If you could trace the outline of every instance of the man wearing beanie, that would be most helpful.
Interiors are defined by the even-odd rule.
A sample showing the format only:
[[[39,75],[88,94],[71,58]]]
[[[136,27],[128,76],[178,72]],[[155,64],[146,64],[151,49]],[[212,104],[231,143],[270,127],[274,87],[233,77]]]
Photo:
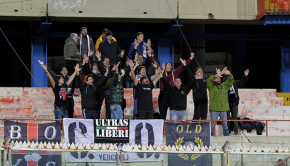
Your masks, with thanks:
[[[106,33],[106,38],[101,44],[100,42],[99,51],[101,54],[102,59],[107,58],[110,60],[110,66],[114,66],[115,65],[120,61],[121,61],[124,55],[125,51],[123,49],[122,52],[117,42],[113,40],[112,35],[113,35],[112,31],[108,30]]]
[[[104,41],[106,38],[106,33],[108,30],[109,29],[105,28],[101,31],[102,35],[100,35],[100,36],[97,40],[95,46],[95,50],[98,50],[99,48],[100,43]],[[112,37],[113,40],[116,41],[117,41],[116,38]]]

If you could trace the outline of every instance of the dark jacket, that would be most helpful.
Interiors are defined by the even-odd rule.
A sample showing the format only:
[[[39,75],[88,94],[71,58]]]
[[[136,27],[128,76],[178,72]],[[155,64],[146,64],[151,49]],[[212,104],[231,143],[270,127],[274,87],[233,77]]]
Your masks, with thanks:
[[[113,77],[113,74],[116,72],[112,71],[111,72],[112,67],[110,64],[108,71],[109,69],[109,72],[105,80],[104,81],[103,85],[102,83],[102,88],[103,90],[107,90],[108,89],[107,84],[109,79]],[[106,68],[103,63],[103,61],[98,61],[99,70],[102,76],[103,75],[106,73]]]
[[[81,54],[81,58],[83,58],[84,54],[87,54],[88,55],[89,50],[90,52],[89,48],[90,49],[95,53],[96,50],[95,49],[94,41],[92,39],[89,35],[86,36],[80,35],[78,40],[77,43],[77,47],[78,47]],[[88,45],[88,41],[87,37],[89,37],[89,47]],[[82,39],[82,43],[81,41]]]
[[[81,99],[82,109],[88,109],[92,110],[97,109],[97,99],[96,95],[101,95],[96,92],[98,86],[100,86],[102,84],[106,77],[104,76],[102,76],[101,80],[98,82],[97,87],[94,85],[90,85],[84,84],[85,83],[81,80],[80,76],[77,76],[77,81],[80,88],[81,94]]]
[[[196,79],[194,74],[193,74],[189,68],[185,68],[190,77],[193,82],[194,80],[192,88],[193,98],[194,101],[208,100],[207,92],[206,79],[204,76],[202,79]]]
[[[235,94],[231,94],[232,89],[231,89],[228,91],[229,103],[231,106],[239,105],[239,98],[238,89],[241,88],[245,87],[245,85],[247,81],[248,77],[244,75],[241,79],[237,80],[235,80],[232,87],[231,88],[233,87],[235,92]]]
[[[115,74],[114,78],[112,78],[109,80],[107,85],[109,89],[110,94],[109,96],[109,100],[110,104],[115,104],[123,106],[121,105],[123,105],[124,95],[124,89],[122,81],[123,83],[123,76],[121,76],[121,80],[119,83],[118,78],[118,74]]]
[[[112,40],[110,44],[107,40],[104,40],[101,44],[100,42],[99,50],[101,53],[102,59],[107,58],[111,59],[110,60],[110,65],[112,66],[116,64],[123,59],[119,56],[121,52],[121,50],[117,42]]]
[[[73,39],[69,38],[67,38],[65,42],[64,49],[64,54],[65,60],[67,60],[79,62],[81,61],[81,55],[78,49],[76,44]]]
[[[179,88],[179,89],[174,86],[172,86],[162,77],[161,79],[165,86],[166,91],[168,91],[169,95],[169,104],[170,110],[186,110],[187,106],[187,96],[191,89],[193,82],[192,80],[188,85],[187,85],[183,87]]]
[[[84,67],[83,68],[83,73],[86,75],[92,74],[92,76],[94,80],[94,82],[93,83],[96,88],[96,93],[101,93],[102,91],[102,86],[104,83],[100,86],[99,87],[99,83],[101,79],[103,74],[102,74],[99,70],[97,74],[93,73],[91,69],[90,70],[90,66],[89,63],[85,63]],[[105,82],[104,80],[103,82]]]

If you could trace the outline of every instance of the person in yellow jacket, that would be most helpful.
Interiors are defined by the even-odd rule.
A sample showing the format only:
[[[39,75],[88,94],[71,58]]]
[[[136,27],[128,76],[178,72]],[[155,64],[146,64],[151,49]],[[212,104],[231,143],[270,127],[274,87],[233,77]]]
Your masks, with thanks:
[[[95,49],[98,50],[100,44],[106,37],[106,32],[109,30],[106,28],[105,27],[102,31],[102,35],[98,38],[95,45]],[[116,41],[116,38],[112,37],[112,40],[115,41]]]

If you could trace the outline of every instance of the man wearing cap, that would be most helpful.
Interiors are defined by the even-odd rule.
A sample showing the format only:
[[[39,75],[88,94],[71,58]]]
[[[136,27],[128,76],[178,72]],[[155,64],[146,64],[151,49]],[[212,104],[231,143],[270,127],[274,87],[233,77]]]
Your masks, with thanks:
[[[140,84],[138,81],[135,75],[134,69],[135,71],[135,69],[133,65],[130,65],[131,69],[131,73],[133,82],[135,87],[135,95],[137,99],[137,118],[140,119],[153,119],[153,109],[152,94],[152,90],[157,83],[159,81],[160,77],[159,75],[155,77],[153,81],[150,84],[147,76],[142,76],[140,79]]]
[[[100,43],[104,41],[106,38],[106,33],[108,30],[109,29],[105,28],[101,31],[102,35],[100,35],[100,36],[97,40],[95,46],[95,50],[98,50]],[[112,37],[113,41],[117,41],[115,37]]]
[[[113,35],[112,31],[108,30],[106,33],[106,38],[101,44],[100,42],[99,51],[101,54],[102,59],[107,58],[110,60],[110,66],[114,66],[115,65],[120,61],[121,61],[124,55],[125,51],[123,49],[122,52],[117,42],[112,39],[112,35]]]
[[[81,27],[81,32],[79,33],[81,33],[78,39],[77,44],[79,50],[81,55],[82,60],[84,55],[85,54],[90,56],[94,54],[96,50],[95,51],[94,43],[92,39],[88,34],[88,31],[86,27]]]

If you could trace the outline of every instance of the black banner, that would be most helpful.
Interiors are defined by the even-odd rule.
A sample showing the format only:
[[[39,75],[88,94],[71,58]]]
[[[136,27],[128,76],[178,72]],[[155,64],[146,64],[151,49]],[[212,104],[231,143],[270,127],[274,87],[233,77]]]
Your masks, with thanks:
[[[61,152],[45,151],[36,151],[18,150],[12,150],[12,165],[15,166],[61,166]]]
[[[55,142],[60,142],[61,136],[59,131],[57,131],[56,123],[44,123],[40,124],[32,123],[24,123],[5,120],[4,123],[4,139],[6,139],[9,135],[11,139],[11,140],[18,141],[36,141],[41,142],[39,141],[46,142],[52,142],[57,143]]]
[[[209,146],[210,144],[210,123],[208,122],[193,122],[189,123],[179,122],[165,122],[166,138],[166,144],[168,145],[181,146],[185,145],[186,146]],[[212,158],[211,154],[195,154],[191,153],[193,154],[168,154],[168,166],[181,165],[186,166],[190,166],[194,165],[198,166],[211,166],[212,164]]]
[[[119,119],[121,120],[113,119],[96,119],[95,122],[95,143],[129,143],[129,120],[127,119]]]

